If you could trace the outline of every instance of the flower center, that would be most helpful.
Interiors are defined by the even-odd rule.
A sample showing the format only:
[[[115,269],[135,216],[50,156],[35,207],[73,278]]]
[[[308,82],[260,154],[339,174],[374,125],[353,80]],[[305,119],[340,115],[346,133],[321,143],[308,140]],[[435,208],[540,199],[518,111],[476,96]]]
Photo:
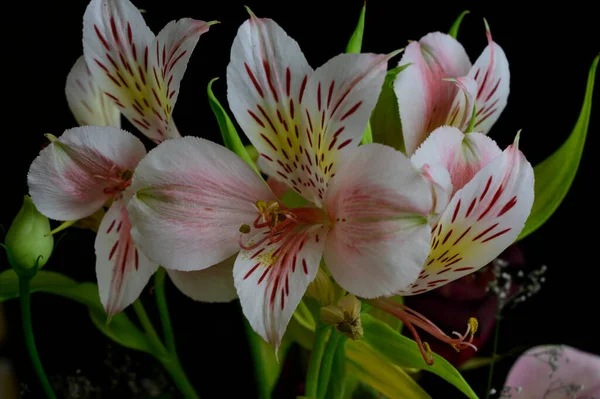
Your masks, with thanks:
[[[104,188],[104,193],[109,194],[116,194],[123,191],[131,185],[133,175],[133,171],[129,170],[119,171],[113,175],[112,171],[116,171],[116,167],[113,166],[110,173],[108,177],[104,176],[94,176],[97,178],[109,182],[110,186]]]

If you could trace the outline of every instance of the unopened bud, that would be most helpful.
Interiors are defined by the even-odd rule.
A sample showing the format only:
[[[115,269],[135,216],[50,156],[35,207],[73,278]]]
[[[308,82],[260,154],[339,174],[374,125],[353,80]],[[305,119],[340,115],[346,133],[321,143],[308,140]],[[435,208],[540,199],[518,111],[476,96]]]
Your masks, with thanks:
[[[54,240],[51,234],[50,224],[48,218],[41,214],[37,209],[29,196],[25,196],[23,204],[7,233],[5,241],[5,245],[9,262],[16,271],[29,271],[35,267],[40,268],[45,265],[51,255],[53,250]]]
[[[321,268],[319,268],[317,275],[313,281],[309,285],[306,292],[307,295],[317,300],[321,306],[326,306],[332,304],[334,300],[334,287],[332,282],[330,278],[325,271]]]
[[[321,319],[325,324],[334,325],[339,332],[354,340],[360,340],[363,336],[363,330],[360,315],[361,305],[361,301],[353,295],[350,294],[340,299],[336,305],[329,305],[321,308]]]

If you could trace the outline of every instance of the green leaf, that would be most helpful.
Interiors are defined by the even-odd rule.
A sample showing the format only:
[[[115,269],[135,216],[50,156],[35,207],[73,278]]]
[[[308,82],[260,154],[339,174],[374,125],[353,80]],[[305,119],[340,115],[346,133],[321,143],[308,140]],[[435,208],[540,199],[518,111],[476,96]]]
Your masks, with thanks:
[[[208,83],[207,91],[210,105],[219,125],[224,143],[225,146],[246,161],[256,172],[260,174],[258,169],[255,163],[249,155],[238,134],[233,123],[222,106],[214,95],[212,89],[213,82],[219,78],[214,78]]]
[[[436,374],[456,387],[464,393],[467,397],[477,399],[478,397],[461,375],[452,365],[443,358],[434,353],[434,365],[428,366],[425,362],[415,341],[408,338],[393,330],[391,327],[367,314],[361,316],[364,333],[363,341],[380,354],[384,356],[395,365],[404,368],[413,368],[425,370]]]
[[[362,8],[357,25],[347,45],[345,52],[348,53],[360,53],[362,48],[362,42],[364,33],[364,29],[366,6],[366,1]]]
[[[543,225],[555,211],[567,194],[576,174],[583,151],[591,114],[592,100],[596,70],[600,59],[600,54],[593,61],[589,72],[584,100],[576,125],[568,138],[555,153],[534,167],[535,183],[534,188],[535,198],[531,212],[523,230],[517,240],[523,239]]]
[[[364,34],[364,29],[366,6],[366,1],[362,8],[357,25],[346,47],[345,53],[360,53],[362,49],[362,42]],[[373,137],[371,127],[368,122],[366,128],[361,140],[361,144],[369,144],[373,142]]]
[[[463,19],[466,15],[470,13],[470,11],[469,10],[465,10],[460,14],[451,27],[450,32],[449,30],[449,35],[456,39],[458,34],[459,29]]]
[[[394,68],[388,71],[379,98],[370,118],[370,123],[373,133],[373,138],[375,142],[390,146],[401,152],[405,152],[398,102],[393,87],[393,83],[399,73],[411,65],[407,64],[402,66]]]
[[[120,313],[112,317],[109,325],[107,325],[106,314],[100,300],[97,285],[89,282],[79,283],[72,279],[59,273],[47,271],[38,271],[31,281],[31,292],[46,292],[67,298],[81,303],[89,308],[90,316],[95,326],[109,338],[125,347],[155,354],[145,334],[132,323],[124,313]],[[0,273],[0,302],[19,297],[18,280],[16,273],[11,269]]]
[[[305,304],[304,300],[301,300],[298,306],[294,312],[293,317],[302,326],[306,329],[314,332],[316,328],[316,323],[314,319],[313,315],[308,306]]]
[[[356,376],[362,382],[368,384],[386,397],[393,398],[404,398],[425,399],[430,397],[403,369],[393,364],[383,355],[376,352],[364,341],[348,341],[346,347],[347,367],[349,372]]]

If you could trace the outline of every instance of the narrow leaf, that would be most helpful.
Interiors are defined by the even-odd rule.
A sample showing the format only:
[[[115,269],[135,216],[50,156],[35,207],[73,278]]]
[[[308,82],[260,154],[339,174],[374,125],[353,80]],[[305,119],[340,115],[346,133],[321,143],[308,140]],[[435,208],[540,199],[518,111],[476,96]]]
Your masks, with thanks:
[[[207,91],[210,105],[219,125],[224,143],[225,146],[246,161],[256,172],[260,174],[259,170],[247,152],[245,147],[241,140],[233,123],[213,93],[212,88],[213,82],[219,78],[214,78],[208,83]]]
[[[451,27],[450,32],[449,30],[449,35],[456,39],[458,34],[459,29],[463,19],[466,15],[470,13],[470,11],[469,10],[465,10],[460,14]]]
[[[459,372],[447,361],[434,353],[434,365],[428,366],[423,359],[416,342],[402,335],[383,322],[379,321],[367,314],[362,314],[362,323],[364,331],[364,342],[395,365],[404,368],[413,368],[425,370],[434,373],[447,381],[464,393],[467,397],[477,399],[478,397]]]
[[[534,189],[535,197],[531,213],[517,241],[529,235],[543,225],[557,209],[568,192],[577,172],[583,151],[591,114],[592,100],[596,70],[600,59],[600,54],[594,60],[589,72],[584,100],[576,125],[568,138],[556,152],[534,167],[535,183]]]
[[[393,364],[383,355],[376,352],[364,341],[349,341],[346,346],[347,367],[349,372],[356,376],[360,381],[369,385],[386,397],[393,398],[404,398],[425,399],[430,397],[403,369]]]
[[[131,349],[138,350],[155,355],[151,345],[144,333],[133,324],[123,312],[113,316],[109,325],[107,325],[106,314],[100,300],[97,285],[89,282],[79,283],[72,279],[59,273],[46,271],[39,271],[33,278],[31,282],[31,292],[45,292],[71,299],[88,307],[92,321],[97,328],[108,337],[121,345]],[[11,269],[0,273],[0,302],[19,297],[18,280],[16,273]]]
[[[347,45],[345,53],[360,53],[362,48],[362,42],[364,33],[364,29],[366,6],[366,1],[362,8],[357,25]]]
[[[370,119],[370,125],[372,129],[374,142],[384,144],[390,146],[405,153],[398,102],[393,87],[393,83],[399,73],[411,65],[408,64],[388,70],[382,90]]]

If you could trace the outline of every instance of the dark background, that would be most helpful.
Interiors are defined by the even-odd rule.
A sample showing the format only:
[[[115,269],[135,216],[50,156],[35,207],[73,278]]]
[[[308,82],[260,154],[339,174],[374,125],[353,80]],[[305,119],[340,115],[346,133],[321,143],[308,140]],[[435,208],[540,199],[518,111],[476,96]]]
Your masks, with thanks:
[[[367,5],[366,24],[363,51],[388,53],[434,30],[446,32],[461,11],[470,8],[458,35],[473,63],[486,44],[482,17],[488,19],[495,41],[505,49],[511,68],[511,91],[507,107],[491,133],[502,149],[511,142],[518,129],[523,129],[520,147],[534,165],[550,155],[566,139],[577,119],[582,102],[589,66],[600,49],[596,13],[583,2],[561,3],[561,7],[524,5],[526,3],[452,1],[446,3],[370,0]],[[52,2],[13,2],[13,9],[3,12],[3,87],[1,163],[3,180],[1,224],[8,228],[27,190],[25,174],[44,142],[43,133],[61,134],[65,129],[77,126],[64,97],[64,81],[75,60],[82,54],[81,33],[86,0]],[[597,255],[597,159],[600,113],[594,110],[580,170],[568,196],[549,222],[519,245],[532,266],[548,265],[547,280],[539,295],[505,315],[499,352],[518,346],[560,343],[600,354],[597,329],[599,265]],[[363,1],[353,0],[339,2],[199,1],[172,0],[168,1],[133,1],[147,12],[144,16],[155,34],[170,20],[185,17],[222,21],[201,37],[188,66],[174,113],[179,132],[220,141],[219,129],[207,103],[206,86],[211,77],[221,77],[213,89],[225,107],[225,73],[230,47],[239,25],[248,17],[243,4],[249,5],[257,16],[274,18],[300,45],[310,64],[315,68],[343,50],[354,27]],[[254,397],[254,382],[238,303],[205,306],[186,299],[168,282],[168,294],[182,362],[201,397]],[[151,357],[129,351],[108,350],[108,340],[94,329],[83,306],[50,295],[36,294],[33,298],[33,320],[40,353],[50,378],[75,379],[85,376],[96,386],[111,379],[120,381],[114,392],[127,392],[124,380],[137,378],[114,370],[120,367],[155,380],[158,372]],[[79,280],[94,281],[93,232],[70,229],[45,269],[60,271]],[[21,380],[29,385],[32,397],[41,397],[22,342],[17,301],[5,304],[8,337],[0,346],[0,353],[10,358]],[[462,397],[452,387],[436,379],[429,379],[425,388],[436,398]],[[464,374],[478,393],[483,396],[487,374],[486,369]],[[512,360],[499,363],[495,387],[501,386]],[[152,316],[154,307],[147,287],[143,297]],[[123,128],[138,133],[124,118]],[[491,346],[489,342],[479,353],[490,354]],[[291,379],[285,384],[292,388],[299,382]],[[107,353],[114,353],[111,364],[107,364]],[[389,64],[396,66],[399,56]]]

